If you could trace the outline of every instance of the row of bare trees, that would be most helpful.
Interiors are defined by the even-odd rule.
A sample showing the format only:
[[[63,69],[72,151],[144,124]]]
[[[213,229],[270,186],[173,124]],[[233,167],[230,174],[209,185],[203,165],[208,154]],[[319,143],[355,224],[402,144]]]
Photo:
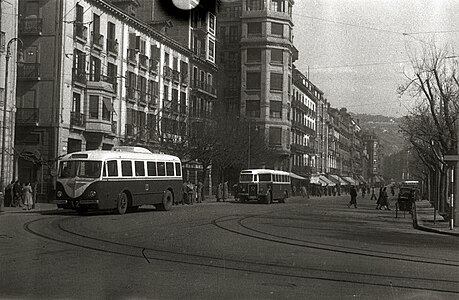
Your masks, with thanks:
[[[417,174],[426,184],[426,195],[440,211],[446,214],[448,210],[447,200],[448,190],[447,165],[444,159],[445,155],[457,154],[457,122],[459,111],[459,64],[458,57],[452,55],[452,51],[447,48],[440,49],[432,43],[428,43],[419,55],[411,55],[412,70],[406,73],[407,81],[399,89],[399,93],[403,96],[408,96],[416,100],[416,105],[402,121],[401,130],[408,140],[412,149],[408,150],[414,155],[415,160],[411,170],[417,170]]]

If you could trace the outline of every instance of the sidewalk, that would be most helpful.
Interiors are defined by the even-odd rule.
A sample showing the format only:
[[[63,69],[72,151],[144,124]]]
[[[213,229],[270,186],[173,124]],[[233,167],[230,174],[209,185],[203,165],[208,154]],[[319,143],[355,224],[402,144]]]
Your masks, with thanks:
[[[3,211],[1,212],[0,213],[1,214],[16,212],[27,212],[31,213],[36,212],[41,212],[45,211],[56,210],[57,208],[58,207],[54,204],[48,203],[35,203],[35,208],[30,210],[24,210],[23,207],[3,207]]]
[[[437,212],[435,218],[435,223],[434,220],[434,209],[428,200],[415,201],[415,213],[413,217],[413,223],[415,228],[426,231],[435,233],[459,236],[459,227],[454,227],[454,229],[450,229],[448,221],[441,216]]]

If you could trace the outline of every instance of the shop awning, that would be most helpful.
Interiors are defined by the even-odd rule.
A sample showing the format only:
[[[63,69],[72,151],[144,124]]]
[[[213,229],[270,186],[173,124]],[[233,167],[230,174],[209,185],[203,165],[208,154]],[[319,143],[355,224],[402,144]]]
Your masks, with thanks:
[[[327,175],[335,182],[336,182],[343,186],[345,185],[349,185],[347,181],[343,180],[340,176],[332,174]]]
[[[324,182],[320,180],[319,176],[313,176],[315,175],[311,176],[310,180],[310,184],[322,185],[326,185],[325,184]]]
[[[292,172],[289,173],[289,174],[291,178],[297,179],[300,180],[307,180],[307,178],[300,176]]]
[[[362,175],[358,175],[358,177],[361,183],[366,184],[367,184],[367,182],[363,177]]]
[[[344,176],[346,177],[342,177],[352,185],[358,185],[359,183],[351,177],[347,176]]]
[[[321,180],[327,183],[325,184],[328,186],[336,186],[336,184],[325,176],[324,175],[320,175],[319,177],[320,179]]]

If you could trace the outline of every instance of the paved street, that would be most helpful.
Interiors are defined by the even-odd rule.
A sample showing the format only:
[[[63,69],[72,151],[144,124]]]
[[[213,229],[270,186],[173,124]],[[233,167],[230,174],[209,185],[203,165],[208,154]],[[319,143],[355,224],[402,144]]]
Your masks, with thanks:
[[[219,203],[209,202],[192,206],[176,206],[169,212],[159,212],[151,208],[141,208],[136,212],[120,215],[105,213],[91,213],[85,216],[62,210],[40,211],[8,211],[0,215],[1,298],[129,298],[182,299],[415,299],[456,299],[459,295],[459,260],[457,256],[459,237],[426,232],[414,229],[409,215],[404,218],[395,218],[395,211],[374,210],[375,202],[358,197],[358,208],[347,208],[348,196],[309,199],[291,198],[284,204],[267,205],[254,203],[244,204],[232,202]]]

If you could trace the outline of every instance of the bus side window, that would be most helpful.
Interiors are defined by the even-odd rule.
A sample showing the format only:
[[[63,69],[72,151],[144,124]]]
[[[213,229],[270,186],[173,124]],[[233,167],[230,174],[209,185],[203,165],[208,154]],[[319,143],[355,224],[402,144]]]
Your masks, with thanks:
[[[254,175],[254,180],[252,181],[257,182],[258,180],[258,175]]]
[[[130,161],[121,161],[122,176],[131,176],[133,175],[132,168],[132,162]]]
[[[136,176],[145,176],[145,174],[144,161],[135,161],[135,172]]]
[[[106,162],[104,162],[103,167],[103,175],[101,176],[106,177],[107,175],[106,166]]]
[[[156,163],[157,162],[148,161],[147,164],[147,168],[148,176],[157,176]]]
[[[171,162],[167,162],[166,165],[166,175],[169,176],[174,176],[174,164]]]
[[[107,168],[108,176],[111,177],[117,177],[118,175],[118,168],[117,161],[115,160],[111,160],[113,161],[109,161],[105,164],[107,164]],[[104,171],[105,173],[105,168]]]
[[[175,165],[175,175],[178,176],[182,176],[181,173],[181,164],[176,162]]]
[[[165,162],[157,162],[158,176],[165,176],[166,172],[165,167]]]

